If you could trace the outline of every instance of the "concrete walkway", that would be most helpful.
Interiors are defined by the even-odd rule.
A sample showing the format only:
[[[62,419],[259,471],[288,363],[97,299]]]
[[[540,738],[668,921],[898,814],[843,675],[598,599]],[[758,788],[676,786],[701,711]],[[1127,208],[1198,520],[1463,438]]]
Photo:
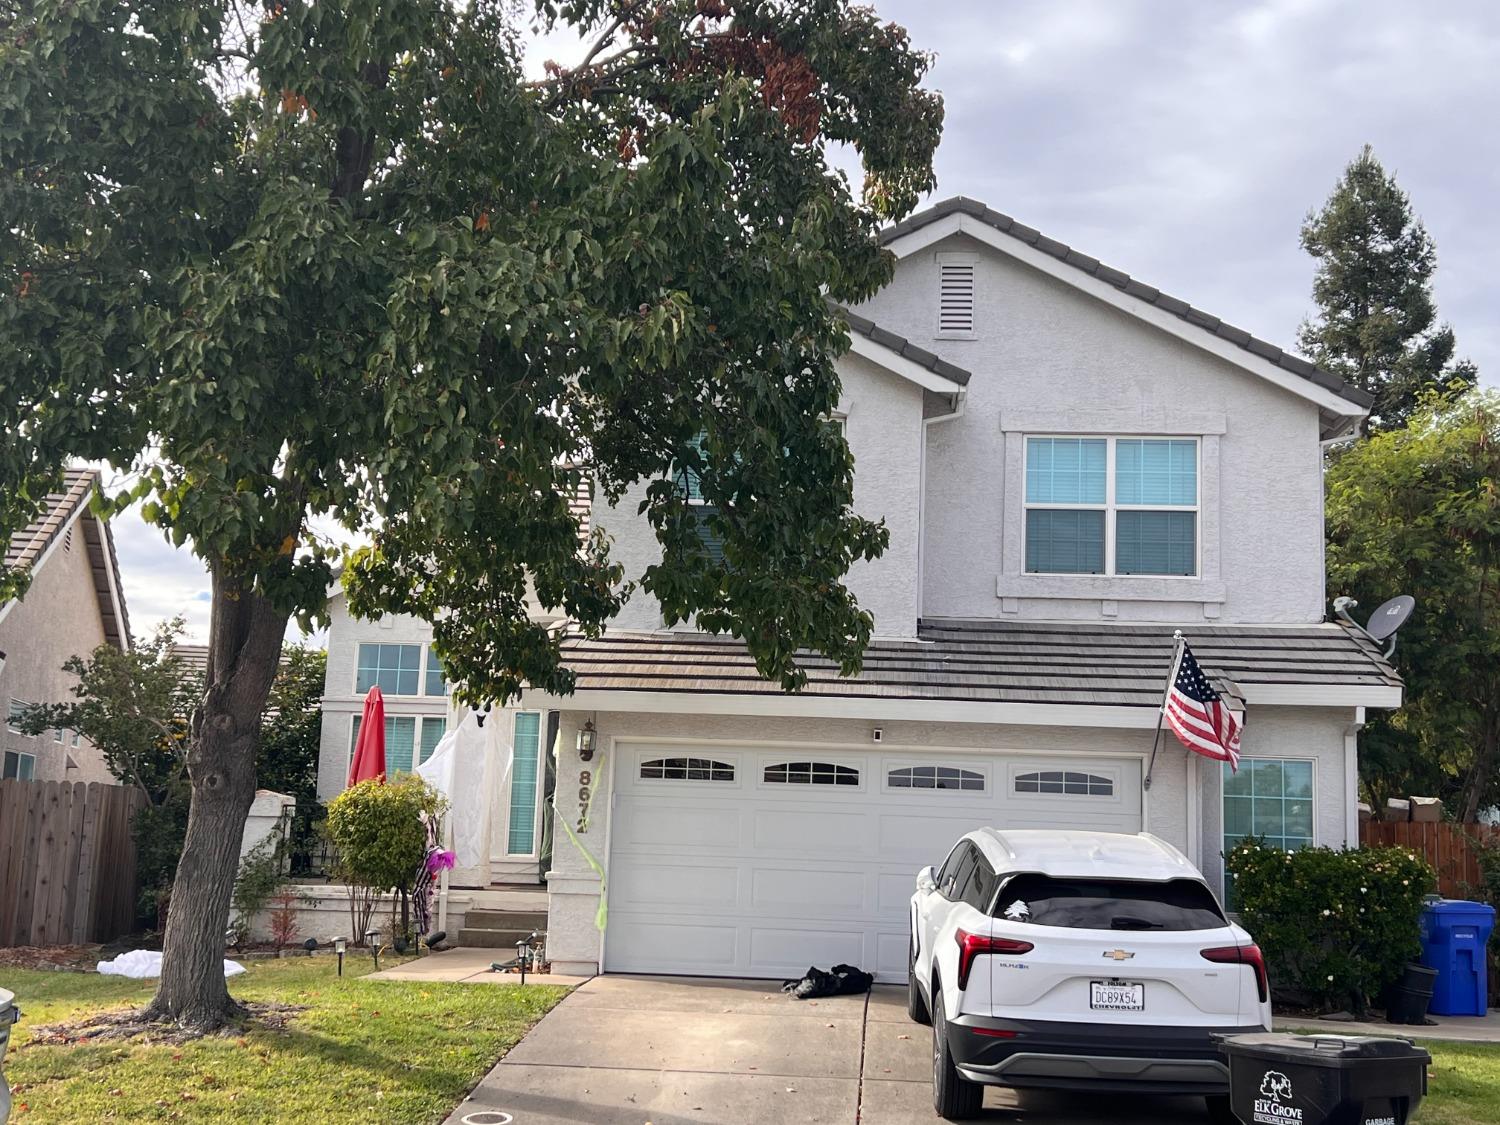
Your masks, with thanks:
[[[518,974],[493,972],[490,967],[493,962],[508,960],[514,954],[506,949],[458,948],[424,955],[368,976],[366,980],[389,980],[516,985],[521,982]],[[527,973],[526,984],[547,984],[573,987],[583,984],[591,978]]]
[[[537,1025],[489,1074],[448,1120],[448,1125],[777,1125],[907,1125],[939,1122],[931,1107],[931,1032],[906,1018],[904,989],[880,985],[870,995],[795,1002],[762,981],[606,976],[585,982]],[[1087,1096],[987,1089],[983,1120],[1021,1125],[1077,1125],[1105,1121],[1122,1125],[1175,1125],[1206,1120],[1201,1099]]]

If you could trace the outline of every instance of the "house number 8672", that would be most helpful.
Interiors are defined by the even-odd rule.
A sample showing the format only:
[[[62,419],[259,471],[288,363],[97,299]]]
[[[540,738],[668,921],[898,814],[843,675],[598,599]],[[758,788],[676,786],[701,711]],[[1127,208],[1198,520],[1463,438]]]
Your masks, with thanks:
[[[592,772],[588,770],[581,770],[579,777],[579,815],[576,830],[580,832],[586,832],[590,799],[590,791],[592,780]]]

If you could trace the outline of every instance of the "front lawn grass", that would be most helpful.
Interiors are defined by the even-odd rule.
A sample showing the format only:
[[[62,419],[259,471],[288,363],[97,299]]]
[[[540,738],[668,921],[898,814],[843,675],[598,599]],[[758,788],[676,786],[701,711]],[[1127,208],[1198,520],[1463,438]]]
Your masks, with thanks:
[[[5,1072],[15,1088],[12,1125],[68,1125],[88,1121],[279,1122],[335,1125],[346,1122],[440,1122],[490,1066],[567,992],[560,987],[361,980],[370,967],[351,955],[339,980],[332,957],[250,962],[246,974],[230,979],[231,991],[238,999],[305,1006],[282,1032],[255,1027],[238,1034],[207,1037],[176,1046],[127,1041],[57,1045],[31,1042],[30,1027],[77,1020],[91,1011],[145,1004],[155,984],[81,973],[3,969],[0,976],[24,1013],[5,1060]]]
[[[1423,1040],[1418,1043],[1428,1050],[1434,1060],[1429,1070],[1429,1093],[1414,1119],[1417,1125],[1493,1125],[1500,1120],[1500,1045],[1454,1043]]]

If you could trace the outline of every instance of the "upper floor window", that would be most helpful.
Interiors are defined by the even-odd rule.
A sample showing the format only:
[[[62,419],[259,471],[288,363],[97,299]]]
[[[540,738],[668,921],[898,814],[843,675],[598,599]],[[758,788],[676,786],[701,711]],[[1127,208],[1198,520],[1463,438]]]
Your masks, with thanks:
[[[446,694],[447,687],[442,667],[433,649],[428,647],[425,673],[424,694],[431,696],[440,696]]]
[[[698,537],[711,559],[716,563],[722,561],[723,549],[723,538],[710,524],[711,518],[717,514],[718,508],[706,500],[702,491],[700,475],[694,468],[684,465],[675,470],[675,479],[691,507]],[[702,448],[707,433],[700,431],[694,438],[692,443],[701,457],[706,456]]]
[[[942,253],[937,255],[939,295],[938,302],[937,336],[951,338],[969,338],[974,334],[975,318],[975,281],[976,259],[974,255],[958,253]]]
[[[7,716],[7,727],[11,732],[22,733],[21,724],[22,717],[29,704],[25,701],[14,698],[10,698]]]
[[[441,667],[429,648],[424,674],[422,654],[423,645],[417,644],[394,644],[362,643],[358,646],[357,661],[356,694],[365,694],[372,686],[379,686],[383,694],[408,696],[445,694],[446,688]]]
[[[1025,497],[1025,568],[1028,573],[1189,576],[1198,574],[1198,440],[1190,438],[1032,437],[1026,438]]]

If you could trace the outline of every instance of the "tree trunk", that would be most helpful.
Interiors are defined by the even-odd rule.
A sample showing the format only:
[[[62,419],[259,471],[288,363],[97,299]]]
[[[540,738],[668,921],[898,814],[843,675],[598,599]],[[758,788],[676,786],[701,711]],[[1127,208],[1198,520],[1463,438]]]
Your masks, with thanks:
[[[187,766],[192,788],[189,818],[184,845],[173,887],[164,940],[162,972],[158,989],[145,1015],[203,1031],[215,1029],[243,1011],[228,993],[222,966],[233,886],[238,869],[244,826],[255,791],[255,757],[263,712],[274,678],[289,615],[273,608],[261,594],[239,588],[216,567],[213,574],[213,608],[205,696],[193,720]]]

